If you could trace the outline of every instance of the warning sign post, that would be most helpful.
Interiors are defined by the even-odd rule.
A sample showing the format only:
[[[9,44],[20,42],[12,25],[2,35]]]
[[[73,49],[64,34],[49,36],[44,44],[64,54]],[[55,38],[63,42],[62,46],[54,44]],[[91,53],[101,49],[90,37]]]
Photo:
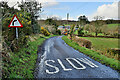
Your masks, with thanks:
[[[15,27],[16,29],[16,39],[18,39],[18,27],[23,27],[23,26],[20,21],[16,15],[14,15],[9,25],[7,26],[10,27]]]

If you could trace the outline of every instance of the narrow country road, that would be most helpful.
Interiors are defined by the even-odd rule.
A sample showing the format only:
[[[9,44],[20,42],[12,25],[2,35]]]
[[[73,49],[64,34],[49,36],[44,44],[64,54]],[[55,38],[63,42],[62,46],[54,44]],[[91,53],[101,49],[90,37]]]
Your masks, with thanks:
[[[61,36],[57,36],[59,37],[54,37],[49,39],[45,41],[44,45],[39,49],[38,58],[38,63],[36,70],[36,78],[118,78],[118,72],[112,69],[111,68],[104,65],[90,58],[82,53],[79,52],[66,44],[61,38]]]

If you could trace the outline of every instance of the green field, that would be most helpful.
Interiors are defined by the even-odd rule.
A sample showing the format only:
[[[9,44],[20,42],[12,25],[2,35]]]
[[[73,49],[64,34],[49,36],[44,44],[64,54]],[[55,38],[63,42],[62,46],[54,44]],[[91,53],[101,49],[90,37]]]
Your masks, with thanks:
[[[108,27],[112,28],[110,27],[116,27],[120,26],[120,24],[108,24]]]
[[[106,49],[113,48],[118,48],[118,39],[114,38],[102,38],[88,37],[80,37],[88,40],[90,40],[92,43],[92,48],[96,50],[105,51]]]
[[[108,24],[107,27],[109,29],[113,29],[114,30],[118,28],[119,26],[120,28],[120,24]]]

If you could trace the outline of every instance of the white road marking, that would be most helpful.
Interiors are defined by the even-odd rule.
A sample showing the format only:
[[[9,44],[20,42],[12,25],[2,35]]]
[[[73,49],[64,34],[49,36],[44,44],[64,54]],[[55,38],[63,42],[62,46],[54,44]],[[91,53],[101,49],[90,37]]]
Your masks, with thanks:
[[[88,65],[93,68],[98,67],[97,65],[96,65],[92,62],[86,58],[77,58],[78,60]]]
[[[57,59],[59,63],[63,69],[65,71],[69,71],[73,69],[69,69],[65,68],[65,67],[61,61],[60,59]]]
[[[96,65],[92,62],[86,58],[83,59],[85,59],[90,63],[96,67],[99,67]]]
[[[50,61],[54,63],[56,62],[53,60],[47,60],[46,59],[45,64],[50,67],[55,68],[56,71],[52,72],[50,72],[47,68],[46,73],[50,74],[54,74],[59,72],[59,68],[55,66],[51,65],[47,63],[49,61],[50,63]]]
[[[76,59],[74,58],[66,58],[66,59],[70,64],[70,65],[76,69],[85,69],[87,68]],[[76,67],[70,60],[71,59],[75,61],[81,66],[83,67],[80,68]]]
[[[86,69],[86,68],[83,64],[79,63],[82,62],[88,65],[93,68],[98,67],[97,65],[96,65],[91,61],[86,58],[75,58],[77,59],[73,58],[66,58],[67,62],[74,68],[78,70],[81,69]],[[53,72],[51,72],[47,69],[46,68],[46,73],[50,74],[54,74],[59,72],[60,71],[58,67],[48,64],[48,62],[52,62],[55,63],[55,61],[53,60],[46,60],[45,63],[45,65],[51,67],[55,69],[55,71]],[[69,68],[67,69],[64,65],[60,59],[57,59],[58,63],[60,64],[64,71],[70,71],[73,70]],[[73,60],[81,66],[82,67],[77,67],[70,61]]]

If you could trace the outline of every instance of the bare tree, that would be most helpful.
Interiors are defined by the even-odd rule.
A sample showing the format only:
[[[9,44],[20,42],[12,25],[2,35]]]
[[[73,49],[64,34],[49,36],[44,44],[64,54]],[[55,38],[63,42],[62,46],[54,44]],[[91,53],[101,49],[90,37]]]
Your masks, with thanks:
[[[80,26],[83,26],[89,22],[87,17],[84,15],[82,17],[81,15],[78,19],[79,23],[80,21]]]
[[[105,17],[99,16],[95,16],[94,18],[95,20],[93,24],[95,28],[95,32],[94,30],[96,37],[98,34],[101,30],[102,25],[104,24],[103,19]]]

